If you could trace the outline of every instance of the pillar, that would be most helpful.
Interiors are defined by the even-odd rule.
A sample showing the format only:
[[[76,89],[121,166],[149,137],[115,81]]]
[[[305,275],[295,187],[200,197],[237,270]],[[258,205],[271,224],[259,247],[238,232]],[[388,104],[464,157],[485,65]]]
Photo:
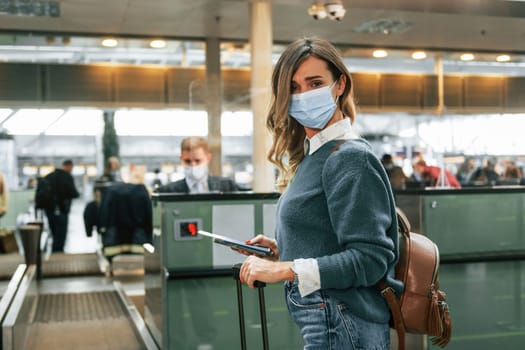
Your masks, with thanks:
[[[222,159],[221,136],[222,91],[221,78],[220,47],[220,40],[216,37],[208,37],[206,41],[206,106],[208,117],[208,140],[212,157],[211,163],[209,169],[211,174],[219,176],[222,175]]]
[[[271,144],[271,136],[266,128],[266,118],[271,98],[272,51],[273,40],[272,35],[272,23],[271,0],[252,0],[250,3],[250,30],[251,64],[251,88],[250,92],[254,126],[253,131],[253,161],[254,169],[253,190],[256,192],[273,192],[275,188],[275,168],[267,159],[267,154]]]

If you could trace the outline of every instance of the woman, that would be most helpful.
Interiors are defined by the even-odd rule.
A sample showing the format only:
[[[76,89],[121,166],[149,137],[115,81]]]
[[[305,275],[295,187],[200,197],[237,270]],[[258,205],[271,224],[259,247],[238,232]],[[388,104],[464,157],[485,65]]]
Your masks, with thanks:
[[[267,125],[274,136],[268,159],[280,169],[279,187],[284,190],[276,209],[276,241],[260,234],[247,243],[270,247],[274,254],[271,259],[249,256],[241,267],[240,280],[252,287],[255,280],[271,283],[284,280],[288,307],[292,317],[299,327],[307,349],[389,349],[389,310],[376,285],[385,275],[389,284],[399,291],[403,287],[391,277],[398,253],[397,224],[394,201],[388,178],[382,164],[373,153],[368,143],[354,135],[351,125],[355,117],[351,77],[338,51],[327,41],[315,37],[295,41],[282,54],[274,69],[272,80],[273,99],[267,119]]]

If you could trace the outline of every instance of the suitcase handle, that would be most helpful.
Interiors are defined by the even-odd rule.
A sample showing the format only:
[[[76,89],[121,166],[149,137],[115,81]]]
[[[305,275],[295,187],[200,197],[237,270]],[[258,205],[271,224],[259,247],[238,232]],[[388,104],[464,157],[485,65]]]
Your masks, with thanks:
[[[238,306],[239,320],[241,343],[241,350],[246,350],[246,332],[245,327],[244,312],[242,292],[242,286],[240,280],[240,269],[243,264],[239,263],[232,266],[233,276],[236,281],[237,295]],[[265,303],[264,290],[266,283],[259,281],[255,281],[254,286],[258,289],[258,293],[260,313],[262,336],[263,346],[263,350],[269,350],[269,341],[267,327],[267,322],[265,309],[266,309]]]
[[[238,264],[233,265],[232,269],[233,271],[233,276],[235,280],[240,280],[240,269],[242,265],[242,263],[238,263]],[[256,280],[255,282],[254,280],[254,287],[259,288],[263,288],[267,285],[265,284],[267,283]]]

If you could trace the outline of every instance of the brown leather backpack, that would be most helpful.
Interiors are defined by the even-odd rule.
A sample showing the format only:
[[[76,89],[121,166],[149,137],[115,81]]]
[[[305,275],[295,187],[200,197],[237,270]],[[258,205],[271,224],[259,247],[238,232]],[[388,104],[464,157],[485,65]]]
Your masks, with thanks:
[[[433,344],[442,347],[446,346],[450,340],[452,324],[445,293],[439,289],[438,272],[440,260],[437,246],[427,237],[410,231],[410,223],[402,211],[396,207],[399,227],[399,241],[400,257],[396,267],[395,278],[403,282],[404,290],[400,295],[396,295],[394,290],[386,284],[384,278],[378,285],[389,306],[391,314],[391,327],[396,329],[398,337],[398,350],[405,350],[405,333],[424,334],[432,336],[431,340]]]

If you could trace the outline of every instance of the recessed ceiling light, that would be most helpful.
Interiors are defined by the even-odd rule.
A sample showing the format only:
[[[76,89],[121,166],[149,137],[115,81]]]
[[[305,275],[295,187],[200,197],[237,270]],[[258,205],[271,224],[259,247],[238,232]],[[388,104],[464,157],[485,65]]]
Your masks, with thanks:
[[[471,53],[463,53],[465,54],[461,54],[460,59],[463,61],[470,61],[474,59],[476,57]]]
[[[157,39],[156,40],[152,40],[149,45],[150,45],[151,48],[165,48],[166,46],[166,42],[165,40]]]
[[[388,52],[386,50],[378,49],[373,51],[373,57],[378,58],[383,58],[388,56]]]
[[[502,55],[498,55],[496,58],[496,61],[499,62],[508,62],[512,59],[511,58],[509,55],[503,54]]]
[[[101,45],[105,47],[114,47],[118,46],[118,40],[113,38],[107,38],[102,40]]]
[[[427,58],[427,56],[426,52],[422,51],[416,51],[412,53],[411,57],[416,60],[421,60]]]

